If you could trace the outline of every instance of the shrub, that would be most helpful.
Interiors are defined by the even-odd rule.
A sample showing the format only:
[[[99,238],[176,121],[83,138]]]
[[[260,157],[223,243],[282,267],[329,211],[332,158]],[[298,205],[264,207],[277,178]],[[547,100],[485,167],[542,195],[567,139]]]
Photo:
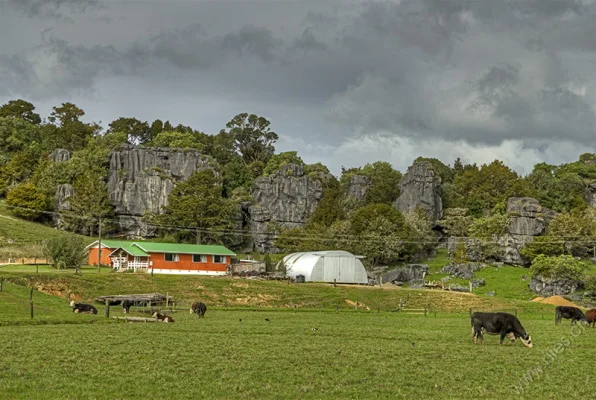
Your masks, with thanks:
[[[563,242],[559,242],[555,237],[547,236],[540,236],[536,237],[534,241],[527,244],[525,246],[520,252],[523,257],[527,258],[530,262],[534,260],[538,255],[542,254],[550,257],[557,256],[561,255],[565,253],[565,247]]]
[[[539,275],[546,278],[559,279],[582,280],[585,275],[585,267],[581,262],[569,255],[561,255],[553,257],[549,257],[542,254],[535,257],[532,263],[530,271],[533,277]]]
[[[84,264],[87,257],[87,253],[85,247],[85,243],[79,238],[68,236],[62,236],[58,238],[49,240],[44,250],[44,256],[50,260],[54,268],[62,269],[69,268],[74,268],[78,269]]]
[[[588,291],[592,292],[596,292],[596,274],[592,275],[587,276],[584,282],[585,289]]]
[[[33,183],[23,183],[10,191],[7,196],[6,201],[7,205],[12,206],[12,213],[16,216],[24,219],[33,220],[39,220],[44,216],[43,211],[47,211],[49,208],[49,204],[47,199],[43,192],[38,189]]]

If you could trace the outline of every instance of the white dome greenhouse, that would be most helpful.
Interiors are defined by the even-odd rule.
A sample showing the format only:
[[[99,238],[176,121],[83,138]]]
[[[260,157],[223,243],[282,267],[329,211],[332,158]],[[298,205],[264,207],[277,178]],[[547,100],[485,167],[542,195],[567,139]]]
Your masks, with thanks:
[[[277,266],[278,271],[284,263],[288,276],[295,279],[299,275],[303,275],[306,282],[334,282],[334,280],[338,283],[358,283],[367,284],[368,280],[367,273],[360,259],[365,257],[357,256],[345,251],[317,251],[315,252],[302,252],[290,254],[283,258]]]

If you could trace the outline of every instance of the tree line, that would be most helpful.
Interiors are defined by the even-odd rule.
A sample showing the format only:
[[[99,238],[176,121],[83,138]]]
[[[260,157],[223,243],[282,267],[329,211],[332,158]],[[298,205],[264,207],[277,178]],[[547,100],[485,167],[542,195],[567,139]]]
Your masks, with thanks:
[[[325,248],[339,248],[365,255],[371,264],[385,264],[403,260],[414,260],[433,250],[438,239],[437,226],[431,223],[422,210],[402,214],[393,205],[400,194],[399,183],[405,171],[397,171],[389,163],[381,161],[354,168],[343,168],[339,177],[333,176],[325,165],[319,163],[307,165],[295,151],[276,153],[275,147],[278,137],[267,118],[247,113],[236,114],[217,134],[208,134],[192,127],[161,120],[142,121],[132,117],[121,117],[103,127],[96,123],[83,122],[85,111],[70,102],[55,106],[46,118],[40,117],[32,103],[19,99],[0,106],[0,195],[19,217],[52,224],[51,213],[57,211],[56,188],[64,184],[72,185],[76,195],[68,199],[70,211],[61,212],[61,228],[92,236],[98,232],[100,216],[104,232],[113,232],[118,228],[113,222],[115,215],[108,199],[107,187],[110,153],[125,144],[191,149],[211,157],[213,169],[197,172],[185,182],[177,182],[162,213],[158,215],[146,215],[147,220],[159,226],[184,227],[188,229],[163,228],[158,232],[165,239],[189,242],[230,243],[236,240],[241,204],[252,201],[250,194],[256,178],[273,175],[284,165],[290,163],[302,166],[308,176],[321,182],[324,189],[322,201],[303,228],[287,229],[272,224],[270,231],[277,248],[284,252]],[[420,157],[415,161],[428,161],[442,182],[441,195],[446,216],[438,224],[443,235],[483,237],[501,233],[507,226],[506,204],[509,197],[535,197],[544,206],[560,213],[547,232],[549,238],[565,235],[595,236],[596,222],[586,198],[587,186],[596,180],[596,154],[581,154],[577,161],[560,165],[536,164],[530,174],[521,176],[498,159],[484,164],[465,164],[458,158],[448,165],[437,159]],[[364,196],[358,199],[349,194],[354,176],[362,176],[367,183]],[[73,155],[67,162],[54,162],[49,155],[56,149],[68,149]],[[563,251],[586,252],[591,243],[564,247]],[[561,248],[537,248],[538,244],[527,251],[560,253]],[[553,240],[543,239],[545,246]]]

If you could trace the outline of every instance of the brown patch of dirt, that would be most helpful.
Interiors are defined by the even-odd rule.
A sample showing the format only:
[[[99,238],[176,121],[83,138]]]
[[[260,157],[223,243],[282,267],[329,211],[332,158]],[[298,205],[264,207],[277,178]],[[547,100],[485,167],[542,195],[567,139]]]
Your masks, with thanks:
[[[546,298],[538,297],[530,301],[535,302],[539,302],[544,304],[548,304],[560,306],[581,307],[574,303],[560,296],[551,296]]]
[[[233,283],[229,286],[243,288],[248,288],[250,287],[248,283],[245,283],[239,282],[237,283]]]
[[[363,308],[367,310],[370,310],[370,308],[363,303],[359,302],[352,301],[348,299],[345,299],[345,302],[355,307]]]

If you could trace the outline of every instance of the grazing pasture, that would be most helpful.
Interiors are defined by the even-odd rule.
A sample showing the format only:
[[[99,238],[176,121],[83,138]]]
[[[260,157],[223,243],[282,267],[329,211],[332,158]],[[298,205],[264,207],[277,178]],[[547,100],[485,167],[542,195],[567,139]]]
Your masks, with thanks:
[[[75,315],[64,299],[37,293],[38,302],[47,315],[45,325],[26,325],[21,300],[28,300],[26,288],[8,285],[0,298],[0,398],[21,399],[154,399],[173,398],[246,399],[347,399],[352,398],[515,399],[591,398],[594,368],[589,359],[596,337],[596,329],[554,325],[552,314],[543,319],[541,315],[522,312],[519,317],[524,327],[532,336],[535,347],[529,350],[520,344],[498,346],[498,337],[487,335],[484,345],[473,345],[469,315],[464,313],[438,314],[436,318],[388,312],[298,310],[294,311],[226,310],[211,307],[204,319],[185,310],[173,313],[175,323],[127,323],[104,319],[102,306],[98,315]],[[531,371],[532,382],[522,390],[522,378]],[[113,307],[112,315],[124,315],[120,307]]]

